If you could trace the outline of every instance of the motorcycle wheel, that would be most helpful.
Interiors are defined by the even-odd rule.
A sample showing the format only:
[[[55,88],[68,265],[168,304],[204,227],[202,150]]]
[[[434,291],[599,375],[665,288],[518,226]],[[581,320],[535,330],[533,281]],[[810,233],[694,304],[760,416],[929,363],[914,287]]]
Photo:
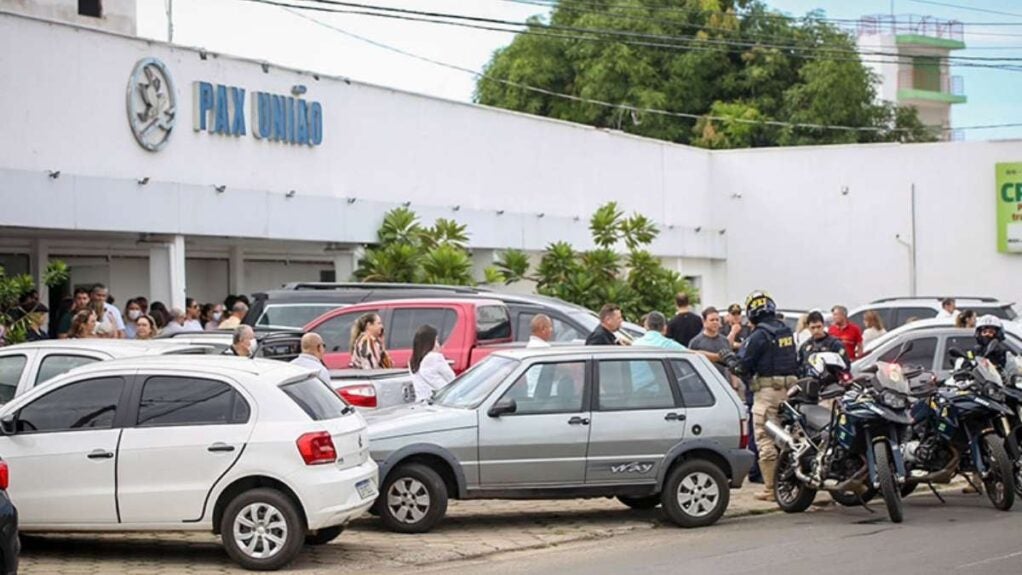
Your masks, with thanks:
[[[1022,497],[1022,456],[1014,461],[1013,466],[1015,474],[1014,476],[1015,488],[1015,492],[1018,496]]]
[[[880,490],[887,507],[890,519],[894,523],[902,523],[904,516],[900,490],[895,479],[894,463],[889,455],[887,442],[879,441],[873,445],[873,450]]]
[[[797,464],[793,460],[791,449],[785,447],[779,453],[776,466],[774,491],[777,504],[784,511],[788,513],[797,513],[804,512],[814,501],[816,494],[816,490],[809,488],[795,476],[793,465]]]
[[[989,473],[987,478],[983,480],[985,489],[989,498],[996,509],[1006,511],[1012,508],[1014,501],[1016,488],[1014,478],[1014,469],[1000,438],[991,433],[984,437],[982,447],[984,463],[989,467]]]
[[[830,494],[833,500],[839,504],[846,507],[854,507],[862,505],[862,503],[869,503],[877,494],[876,488],[870,486],[861,496],[855,494],[851,492],[831,492]]]

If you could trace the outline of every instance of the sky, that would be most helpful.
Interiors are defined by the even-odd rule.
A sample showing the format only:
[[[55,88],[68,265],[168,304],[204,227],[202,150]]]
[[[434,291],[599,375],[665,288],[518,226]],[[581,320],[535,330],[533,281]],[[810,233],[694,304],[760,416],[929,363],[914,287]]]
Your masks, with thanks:
[[[173,2],[174,43],[205,48],[209,51],[264,60],[289,67],[348,77],[354,80],[461,101],[471,101],[476,79],[471,75],[388,51],[315,23],[311,18],[351,33],[419,55],[474,70],[482,70],[494,51],[511,42],[513,34],[344,14],[305,13],[305,18],[283,8],[241,0],[138,0],[138,35],[163,40],[168,38],[166,5]],[[1016,0],[785,0],[765,0],[769,7],[797,17],[819,8],[829,17],[854,19],[867,14],[886,13],[905,14],[927,15],[965,22],[966,49],[952,53],[956,56],[1007,57],[1022,58],[1022,2]],[[952,127],[1022,122],[1022,72],[976,68],[952,68],[952,74],[963,76],[968,103],[952,107]],[[353,0],[372,5],[462,14],[519,21],[545,12],[543,7],[512,0]],[[967,140],[1022,138],[1022,128],[966,131]],[[1020,26],[984,26],[968,24],[979,22],[1016,23]]]

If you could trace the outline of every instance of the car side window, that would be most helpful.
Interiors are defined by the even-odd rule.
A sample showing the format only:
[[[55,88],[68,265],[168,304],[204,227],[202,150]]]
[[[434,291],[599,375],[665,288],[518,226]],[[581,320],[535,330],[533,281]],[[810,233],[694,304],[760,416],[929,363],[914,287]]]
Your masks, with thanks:
[[[515,415],[522,415],[556,413],[569,413],[582,411],[582,407],[585,384],[585,361],[534,364],[521,375],[503,395],[501,399],[514,399],[517,405]]]
[[[936,318],[938,311],[932,308],[922,307],[910,307],[908,308],[899,308],[897,311],[897,321],[895,325],[899,326],[916,321],[926,319]]]
[[[976,348],[977,344],[974,336],[949,336],[945,341],[944,356],[942,364],[942,369],[949,370],[953,368],[955,360],[950,354],[951,349],[956,349],[962,352],[967,352]]]
[[[395,309],[392,313],[389,327],[386,331],[387,343],[387,349],[411,349],[414,335],[417,329],[424,325],[430,325],[438,331],[438,338],[442,346],[452,332],[457,321],[457,315],[454,310],[442,308],[406,308],[404,309]]]
[[[14,398],[24,369],[28,358],[24,355],[17,354],[0,357],[0,402],[6,403]]]
[[[664,365],[661,360],[641,359],[632,360],[599,360],[599,369],[598,410],[605,411],[655,409],[669,409],[676,406],[677,402]]]
[[[715,397],[705,382],[690,362],[683,360],[672,360],[671,364],[682,396],[683,404],[686,408],[692,408],[709,407],[715,405]]]
[[[363,312],[342,313],[323,322],[311,330],[322,337],[326,346],[326,351],[332,353],[345,353],[350,351],[351,329],[358,317],[366,313],[378,313],[378,310],[368,310]]]
[[[271,305],[267,306],[256,323],[262,326],[272,326],[296,328],[300,329],[321,315],[342,305],[322,304],[296,305]]]
[[[911,340],[913,345],[912,349],[908,351],[898,360],[901,365],[908,366],[918,366],[927,369],[933,368],[937,344],[937,338],[933,337],[928,337]],[[901,344],[896,344],[879,357],[879,361],[890,362],[897,358],[901,350]]]
[[[173,377],[158,376],[148,378],[143,387],[136,424],[141,427],[242,424],[248,421],[250,414],[250,409],[244,398],[231,386],[219,381],[186,377]]]
[[[555,342],[570,342],[578,340],[584,340],[586,336],[581,334],[572,326],[559,318],[550,316],[553,326],[553,335],[552,340]],[[522,312],[518,316],[514,333],[516,341],[528,341],[531,334],[531,321],[538,314],[530,312]]]
[[[63,374],[77,367],[98,361],[98,359],[91,357],[76,355],[53,354],[45,357],[41,363],[35,381],[33,385],[37,385],[59,375]]]
[[[125,383],[125,379],[118,377],[107,377],[76,382],[57,388],[23,407],[17,414],[17,429],[19,433],[37,433],[112,428],[117,409]]]

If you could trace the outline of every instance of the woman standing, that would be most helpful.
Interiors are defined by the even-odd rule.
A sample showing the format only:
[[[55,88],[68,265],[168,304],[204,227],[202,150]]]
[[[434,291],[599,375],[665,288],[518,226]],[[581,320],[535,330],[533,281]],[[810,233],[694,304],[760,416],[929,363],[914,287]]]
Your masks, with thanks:
[[[157,330],[155,321],[150,315],[142,315],[135,320],[134,324],[136,332],[136,339],[141,340],[149,340],[155,338],[157,335]]]
[[[131,299],[126,304],[124,312],[125,337],[129,339],[136,339],[136,322],[142,315],[142,309],[137,299]]]
[[[416,332],[413,339],[412,355],[409,364],[409,369],[412,375],[412,381],[417,402],[424,402],[431,398],[434,392],[444,387],[455,378],[455,374],[440,351],[440,347],[437,330],[429,325],[423,325]]]
[[[955,321],[956,327],[974,329],[976,325],[977,319],[976,312],[972,310],[964,310],[956,316]]]
[[[876,311],[871,310],[866,312],[863,318],[865,329],[862,336],[864,348],[872,341],[886,333],[883,323],[879,315]]]
[[[68,338],[81,339],[96,337],[95,333],[97,328],[97,315],[91,306],[76,313],[72,320]]]
[[[118,338],[117,321],[113,311],[106,307],[103,301],[93,302],[90,306],[96,317],[96,321],[95,336],[102,338]]]
[[[358,369],[366,369],[389,368],[393,366],[392,360],[385,350],[382,338],[383,330],[383,324],[379,315],[375,313],[367,313],[358,318],[352,328],[351,341],[351,351],[350,367]]]

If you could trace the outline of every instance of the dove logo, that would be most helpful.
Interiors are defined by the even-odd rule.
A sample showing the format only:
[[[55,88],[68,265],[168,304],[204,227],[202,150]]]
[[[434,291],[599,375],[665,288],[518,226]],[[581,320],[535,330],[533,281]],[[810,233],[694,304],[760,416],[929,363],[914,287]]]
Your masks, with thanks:
[[[160,60],[153,58],[146,58],[137,62],[131,74],[127,88],[127,109],[129,124],[135,138],[141,147],[152,152],[159,151],[167,142],[175,124],[177,106],[176,95],[171,77],[166,67]]]

